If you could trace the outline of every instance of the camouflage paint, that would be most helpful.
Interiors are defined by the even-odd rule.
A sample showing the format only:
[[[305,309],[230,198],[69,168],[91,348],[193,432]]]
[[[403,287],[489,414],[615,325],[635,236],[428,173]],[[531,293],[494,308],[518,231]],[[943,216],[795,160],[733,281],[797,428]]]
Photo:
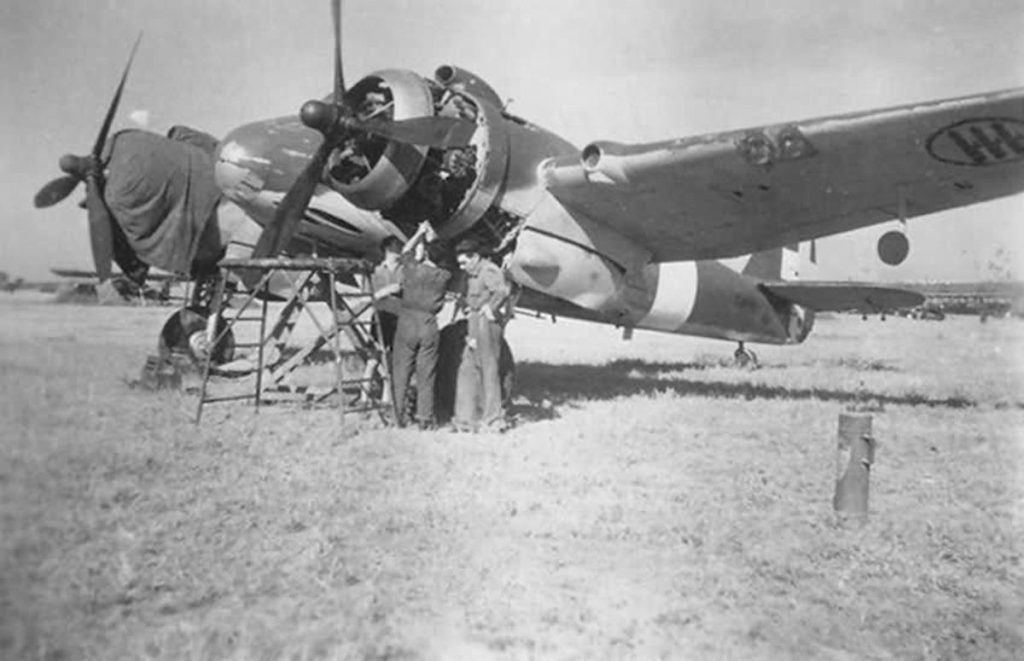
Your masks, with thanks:
[[[547,312],[625,326],[740,341],[795,343],[805,339],[814,317],[760,284],[800,276],[799,252],[785,247],[742,256],[739,249],[714,247],[709,237],[719,237],[733,247],[766,243],[799,240],[806,231],[787,216],[807,212],[781,203],[802,205],[801,199],[772,186],[765,173],[783,171],[806,186],[818,187],[845,212],[848,192],[805,180],[819,169],[833,124],[847,128],[917,108],[906,108],[645,145],[590,144],[582,152],[557,135],[504,111],[495,90],[470,72],[445,65],[434,75],[439,84],[470,99],[477,107],[477,176],[450,217],[434,221],[441,236],[452,239],[495,217],[513,221],[500,246],[512,248],[503,257],[507,273],[525,289],[521,302]],[[245,126],[230,134],[221,150],[217,176],[228,196],[253,208],[259,200],[265,218],[277,202],[266,195],[272,189],[280,200],[319,144],[320,136],[291,117]],[[391,157],[382,158],[367,177],[348,187],[332,180],[313,204],[341,193],[364,208],[385,208],[363,199],[380,174],[380,189],[388,201],[416,184],[416,170]],[[379,216],[353,221],[347,209],[334,217],[313,215],[325,226],[304,222],[301,233],[343,246],[356,246],[345,224],[363,230],[383,226]],[[433,113],[430,83],[413,73],[390,70],[370,75],[387,78],[391,92],[420,99],[400,117]],[[735,184],[724,190],[705,169],[692,178],[672,178],[675,160],[685,165],[695,151],[713,156],[724,150]],[[737,256],[728,260],[657,262],[658,254],[669,249],[699,259],[701,249]],[[889,218],[883,204],[871,210],[873,223]],[[953,101],[923,107],[934,110],[960,106]],[[316,234],[327,226],[336,228],[333,237]],[[1014,97],[992,97],[999,104]]]
[[[732,268],[718,261],[651,263],[649,255],[616,232],[562,206],[555,198],[548,196],[530,214],[507,265],[510,276],[520,284],[549,298],[561,299],[573,305],[560,313],[572,317],[594,318],[624,326],[725,339],[779,344],[799,341],[788,329],[792,305],[769,299],[757,284],[764,278],[779,279],[783,264],[783,248],[741,260]],[[755,270],[759,278],[737,272],[736,266]],[[576,309],[587,309],[587,315],[576,314]]]

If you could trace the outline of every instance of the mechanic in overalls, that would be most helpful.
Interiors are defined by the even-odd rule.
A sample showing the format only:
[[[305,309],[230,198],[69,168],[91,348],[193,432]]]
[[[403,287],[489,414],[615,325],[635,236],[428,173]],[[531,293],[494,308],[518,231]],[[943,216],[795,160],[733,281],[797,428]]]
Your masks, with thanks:
[[[393,360],[394,391],[398,414],[397,424],[401,427],[407,423],[406,409],[406,397],[415,365],[416,385],[415,417],[419,428],[425,430],[434,428],[435,385],[440,338],[437,316],[442,309],[452,274],[439,265],[443,260],[443,248],[428,224],[424,223],[425,230],[417,233],[412,242],[413,257],[402,262],[400,279],[401,289],[398,322],[394,343]]]

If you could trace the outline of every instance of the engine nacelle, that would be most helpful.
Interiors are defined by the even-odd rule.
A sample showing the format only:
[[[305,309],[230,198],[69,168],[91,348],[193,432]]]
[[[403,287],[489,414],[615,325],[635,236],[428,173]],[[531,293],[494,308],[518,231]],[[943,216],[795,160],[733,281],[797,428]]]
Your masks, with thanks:
[[[442,225],[436,229],[442,237],[450,238],[460,234],[475,225],[492,206],[504,184],[509,158],[509,137],[499,108],[489,103],[483,103],[469,92],[461,94],[476,110],[476,120],[481,127],[474,136],[472,144],[463,151],[472,155],[473,169],[466,174],[473,178]]]
[[[356,206],[369,210],[387,209],[405,196],[419,175],[427,156],[428,147],[393,142],[377,136],[358,135],[351,138],[332,154],[328,164],[327,172],[330,185]],[[424,79],[413,72],[402,70],[381,70],[366,76],[346,94],[346,98],[355,105],[355,113],[362,118],[379,117],[401,120],[434,115],[434,101],[430,87]]]
[[[447,87],[408,71],[388,70],[374,73],[357,83],[346,96],[357,118],[377,117],[399,121],[416,117],[452,117],[478,125],[468,145],[443,149],[409,145],[362,133],[355,134],[331,154],[326,170],[329,185],[359,208],[379,211],[383,217],[409,233],[422,221],[429,221],[443,238],[453,238],[471,229],[489,212],[495,213],[495,202],[504,184],[509,158],[509,137],[501,110],[486,97],[495,95],[485,83]],[[462,80],[463,71],[451,68],[449,81]],[[500,231],[502,219],[491,219]]]
[[[509,157],[509,137],[496,95],[488,85],[469,73],[454,67],[440,67],[437,83],[405,70],[378,71],[359,81],[345,96],[356,116],[362,118],[376,117],[398,121],[411,118],[432,116],[453,117],[476,123],[478,127],[467,146],[439,149],[405,144],[366,134],[355,134],[331,154],[326,170],[329,184],[355,206],[376,211],[408,232],[425,219],[430,221],[443,238],[452,238],[470,229],[492,209],[504,183]]]

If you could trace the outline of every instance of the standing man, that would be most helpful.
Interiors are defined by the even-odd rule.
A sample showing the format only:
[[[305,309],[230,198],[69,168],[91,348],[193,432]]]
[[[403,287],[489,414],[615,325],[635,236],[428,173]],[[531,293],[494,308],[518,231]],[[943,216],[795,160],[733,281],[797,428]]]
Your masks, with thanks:
[[[466,343],[457,375],[455,412],[453,424],[456,431],[472,431],[476,429],[477,411],[480,411],[479,423],[484,431],[502,432],[506,423],[500,384],[499,360],[504,324],[507,320],[507,306],[511,292],[503,271],[491,261],[483,258],[479,244],[471,239],[463,239],[455,248],[460,268],[467,274],[462,304],[468,310],[468,325]]]
[[[377,312],[371,332],[377,337],[378,327],[384,347],[384,359],[388,361],[393,345],[401,303],[398,295],[401,287],[400,259],[402,254],[403,244],[401,240],[392,235],[385,238],[380,245],[384,256],[371,275],[371,288],[376,305]],[[368,404],[370,400],[370,380],[376,372],[380,362],[372,356],[367,362],[363,375],[362,391],[355,405],[360,406]],[[385,403],[390,402],[390,393],[385,385],[381,400]]]
[[[401,308],[399,294],[401,287],[401,280],[400,276],[401,266],[400,260],[403,249],[403,242],[398,238],[392,235],[385,238],[380,245],[383,253],[383,260],[374,270],[371,276],[372,288],[378,314],[377,320],[385,346],[389,351],[393,344],[398,314]]]
[[[440,335],[437,316],[443,306],[446,293],[452,274],[438,265],[443,259],[442,245],[436,240],[425,242],[421,240],[414,245],[415,258],[403,263],[401,271],[401,302],[394,348],[394,373],[395,400],[398,405],[398,426],[405,426],[404,406],[414,364],[417,384],[416,417],[419,428],[425,430],[434,428],[434,396]],[[433,236],[432,229],[426,236]]]

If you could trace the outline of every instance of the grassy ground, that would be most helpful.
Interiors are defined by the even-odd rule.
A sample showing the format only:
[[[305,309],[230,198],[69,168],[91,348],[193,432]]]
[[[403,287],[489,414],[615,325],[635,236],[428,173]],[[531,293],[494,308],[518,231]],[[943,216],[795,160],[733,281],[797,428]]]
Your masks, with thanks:
[[[4,303],[0,312],[0,658],[87,659],[658,659],[1007,659],[1024,657],[1024,356],[1024,325],[1014,322],[825,319],[803,347],[758,347],[763,369],[748,371],[722,365],[733,349],[728,344],[638,332],[632,342],[620,342],[613,330],[584,324],[518,319],[508,333],[519,362],[518,428],[503,436],[448,435],[350,424],[341,435],[336,411],[270,407],[255,416],[244,404],[211,405],[200,428],[194,428],[195,396],[130,390],[167,311]],[[871,518],[863,529],[840,529],[833,521],[837,415],[851,406],[872,408],[880,448],[872,473]]]

